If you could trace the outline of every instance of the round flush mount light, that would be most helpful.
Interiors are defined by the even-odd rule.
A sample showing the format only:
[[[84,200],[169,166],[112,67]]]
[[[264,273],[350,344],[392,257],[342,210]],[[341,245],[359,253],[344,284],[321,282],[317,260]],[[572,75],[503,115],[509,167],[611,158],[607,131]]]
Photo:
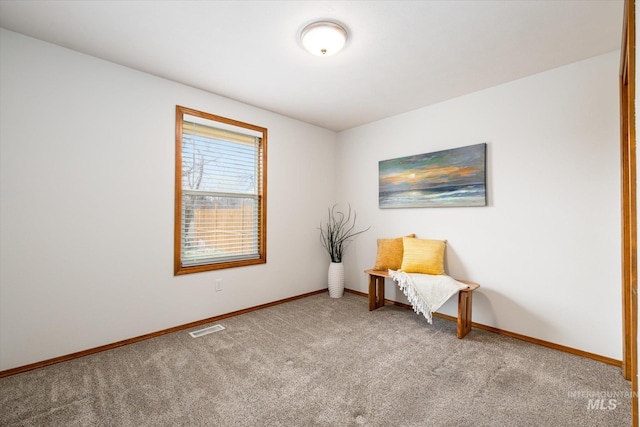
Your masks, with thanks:
[[[328,21],[318,21],[308,25],[302,30],[301,37],[301,41],[306,50],[315,55],[320,56],[330,56],[340,51],[345,46],[347,39],[347,32],[344,27],[336,23]]]

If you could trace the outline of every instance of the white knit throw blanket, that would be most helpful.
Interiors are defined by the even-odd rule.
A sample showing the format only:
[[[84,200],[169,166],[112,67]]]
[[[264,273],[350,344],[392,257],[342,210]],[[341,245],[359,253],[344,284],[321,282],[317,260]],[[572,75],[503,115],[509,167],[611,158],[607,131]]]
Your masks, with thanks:
[[[462,289],[468,288],[468,285],[459,282],[447,275],[434,275],[411,273],[406,273],[402,271],[389,270],[389,274],[406,296],[417,314],[423,314],[429,323],[432,324],[432,313],[442,306],[448,299]]]

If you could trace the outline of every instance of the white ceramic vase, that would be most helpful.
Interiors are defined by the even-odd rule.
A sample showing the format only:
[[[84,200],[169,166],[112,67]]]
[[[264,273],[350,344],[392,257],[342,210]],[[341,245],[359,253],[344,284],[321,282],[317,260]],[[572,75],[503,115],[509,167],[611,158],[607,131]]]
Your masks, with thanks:
[[[342,263],[336,263],[332,262],[329,266],[328,273],[328,286],[329,294],[331,298],[339,298],[343,296],[344,290],[344,267]]]

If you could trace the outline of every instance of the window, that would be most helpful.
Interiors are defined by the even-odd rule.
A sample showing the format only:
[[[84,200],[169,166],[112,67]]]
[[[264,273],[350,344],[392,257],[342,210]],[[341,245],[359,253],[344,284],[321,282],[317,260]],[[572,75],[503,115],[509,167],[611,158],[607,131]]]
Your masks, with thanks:
[[[176,106],[176,171],[174,243],[174,269],[175,275],[264,263],[266,262],[266,157],[267,129],[183,107]]]

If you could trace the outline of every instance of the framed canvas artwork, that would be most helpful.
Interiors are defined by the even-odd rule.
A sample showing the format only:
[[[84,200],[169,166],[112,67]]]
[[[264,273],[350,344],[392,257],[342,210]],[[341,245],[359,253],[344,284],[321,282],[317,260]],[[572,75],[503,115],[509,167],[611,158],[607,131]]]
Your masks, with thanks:
[[[429,153],[386,160],[379,162],[379,208],[455,207],[486,206],[486,143]]]

